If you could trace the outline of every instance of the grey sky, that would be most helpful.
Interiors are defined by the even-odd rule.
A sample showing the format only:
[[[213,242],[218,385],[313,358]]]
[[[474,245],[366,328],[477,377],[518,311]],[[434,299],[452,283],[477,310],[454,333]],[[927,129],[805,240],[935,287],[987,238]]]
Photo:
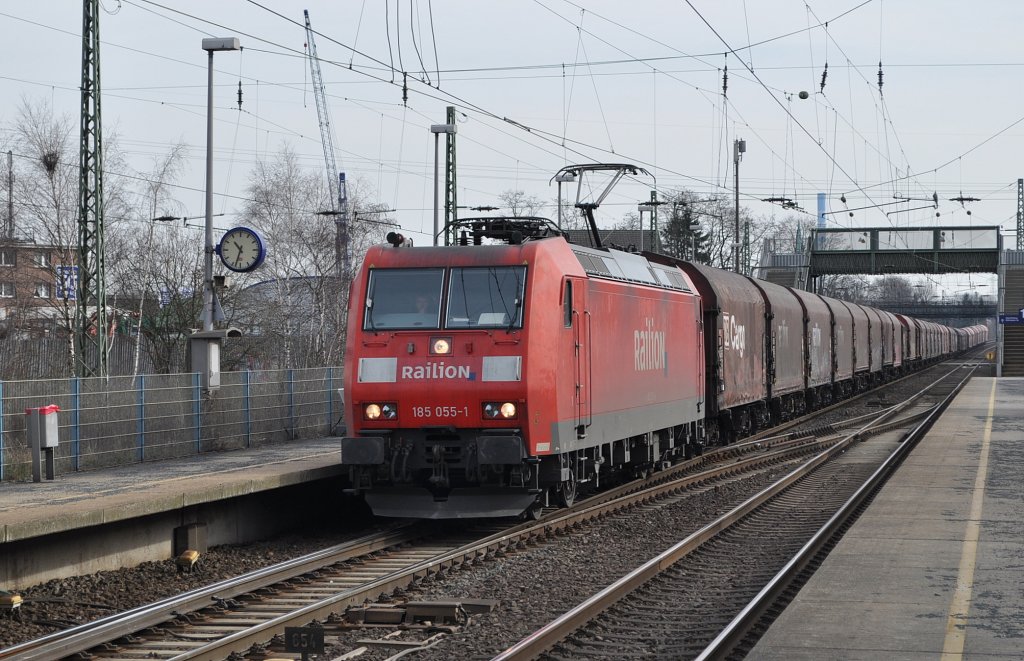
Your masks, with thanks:
[[[201,215],[205,137],[206,54],[199,45],[203,37],[239,36],[244,52],[216,54],[216,211],[218,227],[235,224],[250,167],[289,143],[311,170],[324,170],[321,144],[304,43],[302,8],[310,10],[330,102],[339,170],[368,181],[419,245],[428,242],[432,218],[433,137],[427,127],[443,121],[447,104],[461,110],[458,143],[459,204],[496,205],[500,192],[518,188],[549,201],[556,196],[549,178],[566,163],[608,161],[637,163],[656,175],[658,189],[686,186],[705,194],[732,195],[732,140],[743,137],[748,149],[740,169],[744,204],[759,214],[787,215],[760,198],[788,196],[813,215],[818,191],[828,193],[831,211],[867,206],[892,201],[895,194],[919,198],[938,193],[942,224],[1015,226],[1019,153],[1024,133],[1019,30],[1024,23],[1024,4],[1012,1],[830,0],[711,0],[622,2],[399,0],[277,2],[105,0],[101,14],[103,119],[140,173],[179,139],[190,145],[190,167],[177,194],[187,215]],[[56,110],[77,117],[79,105],[81,2],[47,0],[34,3],[5,3],[0,10],[0,147],[22,99],[50,101]],[[900,205],[829,216],[841,226],[925,226],[937,223],[933,208],[900,214]],[[621,185],[606,203],[604,222],[613,222],[648,196],[653,180]],[[728,103],[723,111],[721,68],[728,64]],[[966,207],[946,200],[961,194],[983,199]],[[878,92],[878,60],[883,61],[884,103]],[[403,104],[402,71],[408,72],[408,102]],[[241,113],[236,104],[239,79],[245,95]]]

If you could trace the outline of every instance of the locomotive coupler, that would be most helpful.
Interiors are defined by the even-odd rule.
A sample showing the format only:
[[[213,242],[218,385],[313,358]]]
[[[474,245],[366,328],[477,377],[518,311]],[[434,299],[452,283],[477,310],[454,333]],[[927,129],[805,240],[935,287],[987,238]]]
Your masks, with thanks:
[[[450,485],[447,468],[444,456],[444,446],[441,444],[435,444],[431,446],[432,464],[432,474],[428,481],[432,488],[448,489]]]

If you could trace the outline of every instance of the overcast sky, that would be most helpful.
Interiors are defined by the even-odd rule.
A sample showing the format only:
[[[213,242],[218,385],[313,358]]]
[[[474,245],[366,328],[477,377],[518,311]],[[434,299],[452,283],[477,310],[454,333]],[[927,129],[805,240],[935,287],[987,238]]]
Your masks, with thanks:
[[[705,195],[732,195],[732,141],[743,137],[748,147],[740,168],[742,203],[761,215],[789,213],[761,198],[787,197],[814,215],[817,192],[827,193],[831,226],[1000,225],[1015,232],[1024,111],[1019,31],[1024,24],[1024,3],[1008,0],[779,0],[601,1],[367,0],[287,2],[103,0],[100,22],[104,130],[116,130],[133,167],[142,174],[178,140],[190,145],[189,166],[178,194],[185,215],[203,214],[207,61],[202,38],[237,36],[245,50],[215,54],[215,203],[218,227],[236,225],[251,166],[289,145],[312,172],[325,170],[307,58],[302,8],[309,9],[329,100],[338,169],[366,180],[418,244],[430,243],[434,142],[428,126],[444,121],[446,105],[458,107],[458,193],[460,206],[496,205],[502,191],[521,190],[549,201],[557,195],[549,180],[564,164],[625,161],[646,168],[654,177],[621,184],[606,201],[604,222],[611,223],[657,190],[687,187]],[[82,2],[66,0],[5,3],[0,11],[0,147],[4,147],[21,101],[46,101],[77,120],[81,63]],[[925,201],[846,212],[893,201],[894,195],[930,199],[937,192],[940,219]],[[965,205],[947,200],[961,195],[982,199]],[[728,66],[727,103],[723,103],[723,67]],[[244,93],[241,111],[236,103],[239,79]],[[880,59],[884,86],[877,88]]]

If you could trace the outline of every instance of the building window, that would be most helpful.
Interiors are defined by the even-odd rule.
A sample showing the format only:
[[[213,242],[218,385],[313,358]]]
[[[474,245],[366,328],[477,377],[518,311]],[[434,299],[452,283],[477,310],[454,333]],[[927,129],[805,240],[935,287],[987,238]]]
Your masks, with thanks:
[[[51,284],[43,282],[38,282],[35,287],[35,298],[50,298],[51,294]]]
[[[5,298],[13,298],[15,295],[15,288],[13,282],[0,282],[0,297]]]
[[[10,249],[0,249],[0,266],[15,266],[15,251]]]
[[[50,267],[50,256],[48,252],[39,252],[35,254],[34,263],[37,267],[46,268]]]

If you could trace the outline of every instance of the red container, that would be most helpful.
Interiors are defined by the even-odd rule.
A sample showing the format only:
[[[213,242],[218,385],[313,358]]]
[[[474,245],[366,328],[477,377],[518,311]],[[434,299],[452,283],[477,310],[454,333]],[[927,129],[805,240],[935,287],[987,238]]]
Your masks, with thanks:
[[[828,307],[832,315],[831,333],[834,351],[834,383],[841,383],[853,379],[855,360],[855,346],[854,335],[855,327],[853,314],[847,304],[840,300],[827,297],[821,297]]]
[[[723,410],[765,400],[767,396],[764,343],[765,333],[765,303],[762,294],[749,278],[738,274],[692,263],[683,263],[682,267],[700,293],[703,309],[707,382],[708,412],[710,416]]]
[[[797,297],[803,307],[805,328],[804,332],[805,352],[807,356],[806,387],[814,388],[830,384],[832,380],[832,359],[833,343],[832,322],[833,314],[825,299],[821,296],[797,289],[791,289],[792,293]]]

